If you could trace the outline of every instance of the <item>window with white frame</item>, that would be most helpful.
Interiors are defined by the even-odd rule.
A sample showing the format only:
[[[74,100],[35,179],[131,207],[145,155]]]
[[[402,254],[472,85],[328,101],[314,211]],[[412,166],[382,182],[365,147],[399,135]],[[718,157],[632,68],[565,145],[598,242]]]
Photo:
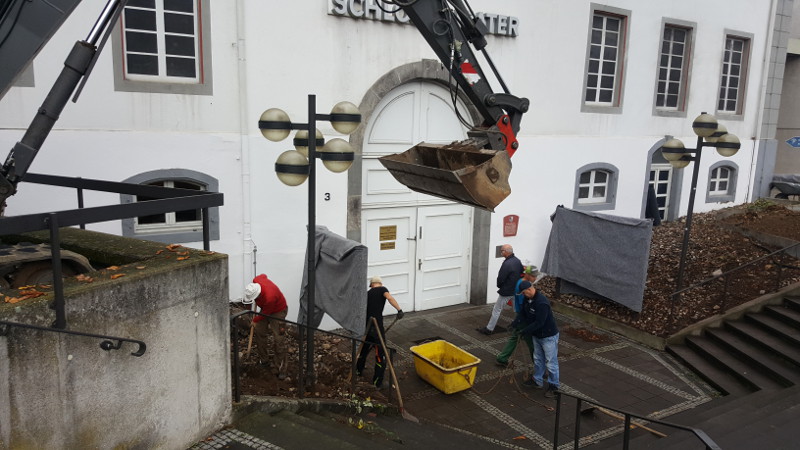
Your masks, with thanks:
[[[687,27],[670,24],[665,24],[663,29],[658,67],[655,105],[657,110],[662,112],[669,111],[684,111],[688,82],[692,29]]]
[[[750,38],[732,35],[727,35],[725,41],[725,49],[724,49],[717,110],[721,112],[739,115],[743,112],[744,97],[749,58],[750,44]]]
[[[135,218],[135,232],[139,234],[168,232],[195,231],[202,226],[201,210],[186,210],[180,211],[163,213],[152,215],[142,216]],[[204,191],[206,186],[190,181],[163,180],[146,183],[147,185],[154,186]],[[138,196],[135,198],[135,202],[153,200],[157,198]]]
[[[709,173],[708,189],[706,199],[707,203],[720,202],[729,202],[734,201],[735,195],[737,167],[734,163],[727,161],[720,161],[711,166]]]
[[[141,238],[165,243],[196,242],[202,241],[202,209],[191,209],[136,217],[122,220],[122,230],[124,236]],[[216,179],[205,174],[185,169],[166,169],[143,173],[129,178],[123,182],[136,184],[203,191],[218,192],[219,184]],[[218,208],[208,208],[209,220],[209,233],[210,239],[215,240],[219,239],[219,217]],[[121,203],[131,203],[150,200],[154,198],[121,194]]]
[[[584,107],[619,107],[621,103],[621,96],[628,12],[614,9],[612,11],[600,10],[594,10],[592,14],[587,55],[584,101]]]
[[[603,210],[614,209],[616,195],[617,177],[618,170],[613,165],[602,163],[595,163],[580,168],[576,173],[576,179],[575,196],[573,204],[573,209],[594,210]]]
[[[114,53],[115,73],[115,86],[117,90],[198,94],[210,94],[210,52],[207,41],[209,16],[208,12],[209,0],[128,0],[120,20],[121,32],[118,37],[114,34],[115,44],[120,49]]]

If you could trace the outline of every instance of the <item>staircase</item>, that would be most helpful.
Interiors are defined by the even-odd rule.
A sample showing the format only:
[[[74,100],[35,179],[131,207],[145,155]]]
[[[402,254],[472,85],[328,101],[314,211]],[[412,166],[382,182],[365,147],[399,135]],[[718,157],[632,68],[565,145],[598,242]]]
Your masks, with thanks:
[[[681,361],[723,394],[736,396],[763,390],[774,390],[800,384],[800,297],[786,296],[780,305],[765,306],[761,312],[746,313],[741,319],[725,321],[722,327],[706,329],[702,335],[687,337],[683,345],[668,345],[666,350]]]
[[[690,426],[703,431],[723,450],[777,449],[800,448],[800,338],[800,296],[784,296],[782,304],[765,306],[760,312],[745,313],[740,319],[724,321],[721,327],[705,329],[701,335],[687,337],[684,344],[666,346],[666,351],[674,356],[726,396],[664,419],[668,422]],[[650,427],[667,435],[662,438],[639,428],[631,430],[630,449],[705,449],[700,440],[692,433],[652,423]],[[621,434],[587,447],[598,450],[622,448]]]
[[[722,327],[706,329],[702,335],[687,337],[684,345],[669,345],[666,350],[684,363],[710,384],[727,396],[668,418],[670,422],[689,425],[704,431],[723,449],[764,449],[797,448],[800,437],[800,379],[800,297],[784,296],[782,304],[765,306],[760,312],[746,313],[741,319],[724,321]],[[655,427],[669,435],[660,439],[640,432],[631,442],[631,448],[668,449],[682,449],[703,448],[691,433]]]
[[[229,430],[223,430],[208,440],[193,446],[191,450],[203,450],[217,448],[241,450],[273,448],[278,449],[349,449],[356,450],[368,448],[392,449],[431,448],[439,450],[462,450],[466,448],[486,448],[488,441],[479,436],[464,433],[430,422],[420,422],[404,416],[395,410],[377,406],[360,408],[335,402],[275,399],[258,400],[254,398],[234,407],[234,419]]]

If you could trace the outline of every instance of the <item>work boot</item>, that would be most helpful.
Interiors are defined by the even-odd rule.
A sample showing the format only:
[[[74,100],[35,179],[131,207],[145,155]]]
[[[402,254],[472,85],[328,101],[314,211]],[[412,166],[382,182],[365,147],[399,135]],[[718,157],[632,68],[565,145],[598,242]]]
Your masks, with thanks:
[[[531,388],[540,389],[543,387],[541,384],[536,383],[533,379],[534,378],[529,378],[522,382],[523,386]]]
[[[483,327],[475,330],[485,335],[489,335],[493,334],[493,330],[489,330],[486,326]]]
[[[558,392],[558,388],[551,385],[550,384],[543,395],[547,398],[554,398],[556,395],[557,390]]]

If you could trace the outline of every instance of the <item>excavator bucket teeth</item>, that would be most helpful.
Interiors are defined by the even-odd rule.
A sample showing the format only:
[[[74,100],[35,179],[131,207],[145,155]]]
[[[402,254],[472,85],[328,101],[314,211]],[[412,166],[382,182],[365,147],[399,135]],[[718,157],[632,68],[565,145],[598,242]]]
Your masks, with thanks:
[[[404,152],[382,157],[378,159],[395,179],[412,190],[491,211],[510,194],[511,190],[508,181],[511,165],[509,154],[505,151],[478,149],[455,145],[446,146],[421,143]]]

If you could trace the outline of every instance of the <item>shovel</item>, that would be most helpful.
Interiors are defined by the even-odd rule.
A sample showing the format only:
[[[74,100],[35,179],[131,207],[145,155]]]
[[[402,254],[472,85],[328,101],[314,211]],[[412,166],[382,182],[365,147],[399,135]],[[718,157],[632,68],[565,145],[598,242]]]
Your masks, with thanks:
[[[384,340],[377,323],[377,321],[373,316],[372,321],[374,326],[375,326],[380,343],[383,349],[384,353],[396,391],[398,399],[398,404],[402,417],[407,420],[419,423],[418,419],[406,411],[404,408],[399,386],[387,346],[385,344]]]
[[[582,415],[586,415],[590,414],[594,411],[597,410],[605,414],[620,420],[625,420],[625,417],[601,407],[597,406],[593,406],[586,409],[581,410],[580,413]],[[637,424],[631,421],[630,426],[631,428],[638,427],[643,429],[659,437],[666,437],[667,435],[663,433],[643,425]]]
[[[385,329],[385,332],[388,332],[398,320],[398,317],[395,317],[395,318],[391,324]],[[365,342],[366,341],[361,341],[361,342],[355,354],[358,355],[360,354]],[[373,324],[374,323],[370,322],[365,333],[368,334]],[[346,380],[348,382],[350,382],[352,378],[352,371],[348,376]]]

